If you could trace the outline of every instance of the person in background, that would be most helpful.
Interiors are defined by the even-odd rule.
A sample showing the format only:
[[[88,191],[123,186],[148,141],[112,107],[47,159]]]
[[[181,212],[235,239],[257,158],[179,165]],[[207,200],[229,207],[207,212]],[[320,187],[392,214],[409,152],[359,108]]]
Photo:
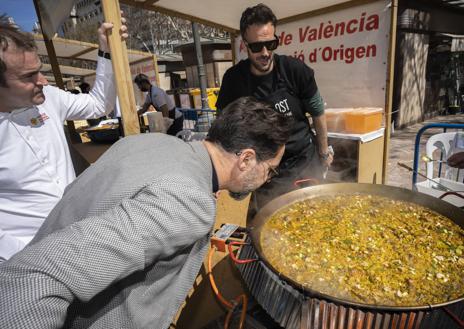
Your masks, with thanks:
[[[216,192],[227,189],[234,198],[242,198],[271,178],[282,157],[289,134],[285,118],[266,103],[250,98],[241,98],[226,107],[221,116],[213,122],[206,140],[188,143],[166,134],[141,134],[120,139],[106,153],[71,184],[34,239],[25,249],[0,265],[0,328],[16,329],[31,328],[91,328],[95,329],[122,328],[167,328],[192,287],[206,254],[216,215]]]
[[[89,94],[74,95],[70,93],[48,85],[48,81],[40,72],[42,64],[37,53],[37,47],[31,34],[25,33],[9,23],[5,16],[0,16],[0,244],[0,262],[4,261],[23,248],[33,237],[40,226],[61,197],[67,185],[74,180],[75,174],[63,128],[63,121],[100,117],[113,110],[116,97],[112,67],[106,34],[112,29],[112,23],[103,23],[98,30],[99,52],[95,86]],[[126,26],[122,25],[121,31],[123,38],[127,37]]]
[[[142,92],[147,92],[146,100],[142,107],[138,112],[139,115],[145,113],[148,109],[150,105],[153,105],[156,111],[162,112],[163,116],[175,120],[167,131],[167,134],[174,136],[183,129],[183,116],[181,112],[175,108],[175,105],[170,97],[166,93],[163,89],[156,87],[151,84],[148,76],[144,74],[139,74],[135,77],[134,82],[137,86]]]
[[[272,53],[278,46],[279,42],[276,32],[276,17],[270,8],[263,4],[259,4],[245,10],[242,14],[240,22],[240,30],[243,42],[247,49],[248,59],[244,60],[227,70],[223,78],[216,105],[219,112],[231,102],[239,97],[251,95],[271,103],[276,111],[284,114],[293,125],[292,134],[286,146],[286,151],[278,170],[280,174],[269,183],[264,185],[254,195],[254,201],[250,205],[251,215],[275,196],[285,193],[294,188],[292,183],[296,180],[309,177],[320,178],[330,165],[333,159],[333,155],[328,146],[326,122],[324,111],[324,103],[318,90],[314,76],[314,71],[301,61],[288,56],[283,56]],[[306,115],[311,115],[316,134],[314,135]]]

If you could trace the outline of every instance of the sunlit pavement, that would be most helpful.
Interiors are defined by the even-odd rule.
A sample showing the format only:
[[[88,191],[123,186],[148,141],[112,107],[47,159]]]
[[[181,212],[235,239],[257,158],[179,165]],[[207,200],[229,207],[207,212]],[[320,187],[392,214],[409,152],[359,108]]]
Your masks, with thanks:
[[[418,123],[403,129],[394,131],[390,140],[389,157],[387,171],[387,184],[411,189],[412,183],[412,172],[397,165],[398,162],[403,162],[413,168],[414,146],[416,135],[420,128],[427,124],[434,123],[445,123],[464,124],[464,113],[460,113],[455,115],[438,116],[421,123]],[[420,155],[425,154],[425,143],[430,136],[444,131],[441,129],[429,129],[422,135],[421,142],[421,150]],[[425,164],[422,160],[419,166],[420,172],[425,173]],[[422,180],[419,176],[418,181]]]

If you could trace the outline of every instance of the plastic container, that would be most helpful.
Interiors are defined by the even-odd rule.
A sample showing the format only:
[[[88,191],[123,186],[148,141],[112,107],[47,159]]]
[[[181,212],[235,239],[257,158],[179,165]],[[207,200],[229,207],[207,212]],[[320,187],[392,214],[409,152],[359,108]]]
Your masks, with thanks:
[[[353,111],[353,109],[351,108],[329,108],[324,111],[326,119],[327,126],[327,130],[330,132],[344,132],[346,128],[345,121],[346,112],[347,113]]]
[[[374,131],[380,129],[382,125],[383,108],[354,108],[353,110],[345,114],[345,130],[347,133],[362,134]]]
[[[209,109],[216,110],[216,104],[217,98],[219,91],[220,88],[208,88],[206,89],[208,100]],[[200,89],[197,88],[195,89],[190,90],[190,94],[191,94],[193,98],[194,108],[199,109],[203,108],[202,107],[201,98],[201,93]]]

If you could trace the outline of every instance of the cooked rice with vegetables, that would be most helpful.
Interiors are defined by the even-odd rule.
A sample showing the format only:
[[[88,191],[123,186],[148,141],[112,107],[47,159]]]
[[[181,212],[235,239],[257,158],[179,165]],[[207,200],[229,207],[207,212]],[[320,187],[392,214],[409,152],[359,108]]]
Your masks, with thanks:
[[[412,203],[376,196],[356,194],[331,197],[320,197],[295,203],[275,213],[265,224],[260,235],[263,254],[276,270],[307,288],[338,298],[359,303],[394,306],[420,306],[445,302],[464,296],[464,230],[447,218],[429,209]]]

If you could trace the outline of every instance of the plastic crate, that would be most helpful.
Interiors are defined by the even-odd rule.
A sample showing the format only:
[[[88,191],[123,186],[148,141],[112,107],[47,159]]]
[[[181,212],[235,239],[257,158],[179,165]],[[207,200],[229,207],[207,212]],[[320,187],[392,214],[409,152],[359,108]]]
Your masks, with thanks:
[[[216,105],[217,97],[219,92],[219,88],[207,88],[206,91],[207,92],[208,104],[209,108],[213,110],[216,110]],[[197,109],[201,109],[202,107],[201,97],[201,93],[200,89],[196,88],[189,91],[192,96],[194,105],[193,107]]]
[[[183,108],[179,109],[182,113],[184,118],[184,125],[183,129],[188,130],[200,132],[204,132],[208,131],[211,125],[214,120],[216,115],[216,111],[212,110],[190,109],[186,109]]]

